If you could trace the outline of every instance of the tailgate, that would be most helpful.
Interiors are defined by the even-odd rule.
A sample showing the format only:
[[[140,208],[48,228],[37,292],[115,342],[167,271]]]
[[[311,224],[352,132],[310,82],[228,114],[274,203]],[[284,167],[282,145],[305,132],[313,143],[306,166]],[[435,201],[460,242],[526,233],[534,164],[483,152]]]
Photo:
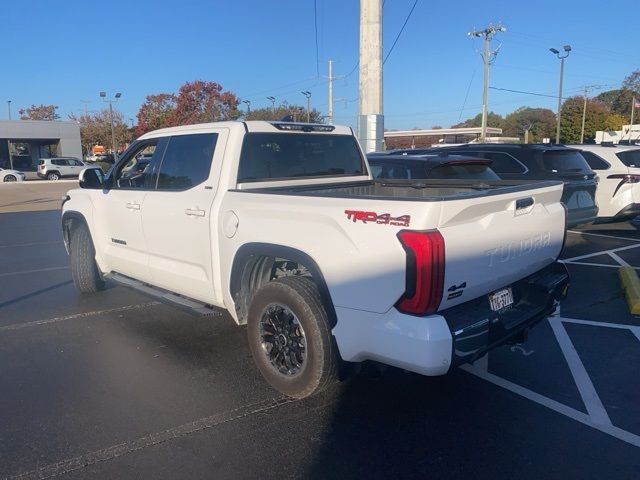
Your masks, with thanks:
[[[565,231],[565,211],[560,201],[563,188],[560,184],[536,188],[534,184],[530,190],[500,194],[471,200],[456,200],[443,202],[441,217],[438,227],[445,241],[445,279],[440,310],[456,305],[500,289],[539,270],[556,260],[562,247]]]

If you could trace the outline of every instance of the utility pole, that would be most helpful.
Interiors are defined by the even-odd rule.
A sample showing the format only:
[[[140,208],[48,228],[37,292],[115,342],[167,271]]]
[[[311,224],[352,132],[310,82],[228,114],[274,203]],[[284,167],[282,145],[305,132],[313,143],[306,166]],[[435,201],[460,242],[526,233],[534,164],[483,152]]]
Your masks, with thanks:
[[[105,102],[109,103],[110,119],[111,128],[112,144],[112,153],[114,156],[114,160],[116,157],[116,145],[114,125],[113,116],[113,111],[112,104],[117,102],[119,98],[123,95],[119,92],[114,95],[114,99],[106,99],[107,95],[105,91],[100,92],[100,96]]]
[[[310,91],[304,91],[300,92],[307,98],[307,112],[306,117],[307,123],[310,123],[310,101],[311,95],[312,95]]]
[[[360,34],[359,57],[359,102],[358,133],[359,141],[365,153],[383,150],[384,144],[383,86],[382,29],[382,0],[360,0]]]
[[[632,107],[631,112],[630,125],[633,126],[634,122],[635,108],[636,102],[636,98],[634,95],[632,98]],[[630,131],[631,133],[631,128]]]
[[[91,102],[86,100],[81,100],[80,102],[84,104],[84,111],[85,117],[88,116],[88,104]]]
[[[597,85],[588,85],[584,86],[584,98],[583,109],[582,122],[581,133],[580,144],[584,144],[584,137],[586,117],[587,102],[589,91],[591,88],[595,88],[600,87]]]
[[[557,115],[556,138],[556,144],[560,144],[560,135],[561,113],[562,97],[563,83],[564,61],[569,55],[572,49],[570,45],[566,45],[563,47],[565,54],[560,56],[560,52],[554,48],[549,49],[552,53],[556,55],[561,62],[560,69],[560,79],[559,83],[558,104]]]
[[[523,125],[523,127],[525,134],[525,142],[523,143],[528,144],[529,142],[529,133],[533,125],[533,123],[531,123]]]
[[[332,67],[333,61],[329,59],[328,64],[328,123],[333,125],[333,80],[334,80]]]
[[[272,107],[272,113],[275,117],[275,102],[276,98],[273,96],[267,96],[269,97],[265,97],[270,101],[271,101]]]
[[[489,74],[489,68],[497,56],[500,46],[491,52],[490,45],[493,38],[497,33],[506,31],[506,27],[499,23],[496,25],[491,24],[481,31],[473,30],[467,34],[472,37],[483,37],[483,51],[482,55],[484,67],[483,105],[482,108],[482,119],[480,141],[485,143],[487,136],[488,106]]]
[[[8,108],[8,120],[11,120],[11,105],[12,101],[11,100],[7,100]]]

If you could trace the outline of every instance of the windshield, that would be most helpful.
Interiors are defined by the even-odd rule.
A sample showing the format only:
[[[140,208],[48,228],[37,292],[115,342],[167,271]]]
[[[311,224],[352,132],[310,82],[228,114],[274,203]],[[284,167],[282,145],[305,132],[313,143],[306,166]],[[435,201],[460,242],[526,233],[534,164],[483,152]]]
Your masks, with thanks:
[[[585,159],[579,151],[569,150],[551,150],[543,152],[543,164],[546,169],[553,172],[566,172],[591,173],[591,169]]]
[[[617,157],[621,160],[624,165],[628,167],[640,167],[640,149],[633,149],[635,150],[622,151],[616,153]]]
[[[367,171],[355,138],[349,135],[319,134],[264,133],[248,133],[243,140],[238,177],[238,182],[257,181],[275,179],[315,177],[348,176],[367,175]]]

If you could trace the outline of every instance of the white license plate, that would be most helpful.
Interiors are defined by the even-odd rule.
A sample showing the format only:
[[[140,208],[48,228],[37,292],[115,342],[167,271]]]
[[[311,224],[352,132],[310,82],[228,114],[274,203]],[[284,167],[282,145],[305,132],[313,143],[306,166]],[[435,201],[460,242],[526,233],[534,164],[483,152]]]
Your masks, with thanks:
[[[493,311],[497,311],[501,310],[506,307],[513,304],[513,294],[511,288],[507,288],[488,295],[490,307]]]

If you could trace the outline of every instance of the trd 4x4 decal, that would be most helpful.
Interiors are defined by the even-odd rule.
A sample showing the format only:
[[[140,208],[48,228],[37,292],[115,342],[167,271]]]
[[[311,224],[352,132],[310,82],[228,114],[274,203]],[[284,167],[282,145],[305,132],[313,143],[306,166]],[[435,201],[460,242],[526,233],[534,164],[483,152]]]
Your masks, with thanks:
[[[397,217],[392,217],[389,213],[379,214],[375,212],[350,210],[345,210],[345,214],[347,215],[347,219],[354,221],[352,222],[362,221],[363,223],[374,222],[377,224],[382,224],[396,226],[408,227],[410,224],[411,215],[404,215]]]

